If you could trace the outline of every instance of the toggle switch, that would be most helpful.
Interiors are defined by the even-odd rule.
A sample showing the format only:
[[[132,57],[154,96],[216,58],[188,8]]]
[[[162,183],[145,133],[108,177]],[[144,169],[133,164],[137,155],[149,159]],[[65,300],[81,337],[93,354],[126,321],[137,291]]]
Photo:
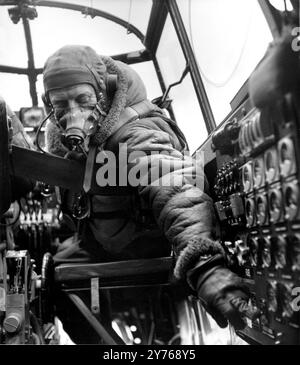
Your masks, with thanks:
[[[277,290],[277,285],[276,281],[268,281],[267,284],[267,292],[268,308],[269,312],[273,312],[276,313],[278,308],[277,295],[278,295]]]
[[[258,242],[258,237],[252,237],[254,238],[249,238],[248,242],[249,250],[249,256],[250,264],[252,267],[256,267],[258,262],[258,247],[259,249]]]
[[[282,314],[283,317],[290,318],[294,315],[294,311],[292,306],[293,300],[292,290],[294,285],[291,283],[281,283],[280,286],[280,298],[281,302]]]
[[[287,245],[286,238],[285,240],[282,236],[278,236],[273,238],[274,256],[275,265],[275,269],[281,269],[285,267],[287,263]]]
[[[246,218],[248,226],[250,227],[254,226],[255,222],[255,204],[253,199],[252,198],[248,198],[246,201],[245,208],[246,214]]]
[[[246,259],[249,253],[249,248],[243,240],[239,239],[235,241],[236,253],[239,266],[243,266],[246,262]]]
[[[262,253],[261,251],[262,259],[262,267],[266,268],[270,267],[271,263],[271,244],[270,237],[263,237],[262,240]]]
[[[298,233],[290,238],[291,246],[289,254],[291,262],[292,262],[292,271],[300,271],[300,236]]]

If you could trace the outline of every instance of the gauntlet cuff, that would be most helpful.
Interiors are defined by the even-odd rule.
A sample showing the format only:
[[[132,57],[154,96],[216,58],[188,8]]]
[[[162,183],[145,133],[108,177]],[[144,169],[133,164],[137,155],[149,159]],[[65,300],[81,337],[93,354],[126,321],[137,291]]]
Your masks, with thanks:
[[[215,256],[216,254],[220,254],[223,258],[225,255],[223,248],[219,242],[211,240],[207,238],[203,238],[199,237],[199,238],[189,241],[186,247],[182,250],[177,259],[174,271],[174,275],[177,279],[181,280],[186,278],[187,272],[195,266],[200,258],[203,257]]]

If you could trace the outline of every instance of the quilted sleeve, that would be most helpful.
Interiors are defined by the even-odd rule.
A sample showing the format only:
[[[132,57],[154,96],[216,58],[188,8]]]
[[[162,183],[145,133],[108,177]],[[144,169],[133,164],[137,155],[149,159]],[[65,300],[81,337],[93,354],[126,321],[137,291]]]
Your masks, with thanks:
[[[159,127],[163,124],[148,119],[144,119],[130,124],[121,134],[118,142],[126,146],[129,163],[135,171],[139,173],[139,193],[152,209],[155,219],[167,238],[171,242],[176,256],[175,277],[179,279],[184,279],[188,270],[193,267],[201,256],[211,255],[223,252],[222,246],[217,242],[213,240],[215,223],[215,219],[212,200],[205,191],[208,189],[204,171],[203,155],[201,153],[193,159],[181,145],[171,129]]]

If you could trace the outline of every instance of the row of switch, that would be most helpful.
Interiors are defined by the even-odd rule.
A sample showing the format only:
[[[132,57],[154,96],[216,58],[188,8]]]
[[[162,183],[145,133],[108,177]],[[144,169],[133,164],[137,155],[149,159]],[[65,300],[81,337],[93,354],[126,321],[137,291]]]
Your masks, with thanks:
[[[237,238],[234,242],[226,241],[225,244],[230,255],[236,257],[237,261],[240,266],[248,265],[252,267],[263,268],[285,269],[288,265],[292,271],[300,271],[300,235],[296,235],[292,237],[288,238],[284,236],[272,237],[268,236],[260,237],[262,238],[249,236],[245,239]]]
[[[253,149],[258,147],[264,142],[264,138],[261,127],[261,113],[256,110],[248,116],[244,122],[243,121],[241,126],[238,139],[239,143],[239,147],[242,154],[246,154],[250,153]]]
[[[214,188],[216,195],[220,198],[227,196],[240,190],[239,173],[239,163],[235,159],[225,164],[217,171],[216,178],[216,182]]]
[[[253,227],[257,225],[266,225],[270,223],[277,223],[283,221],[284,219],[289,220],[295,220],[299,218],[299,184],[297,180],[292,180],[281,187],[276,185],[266,193],[257,193],[256,196],[250,194],[247,198],[245,204],[245,211],[248,227]]]
[[[267,280],[263,295],[258,301],[255,294],[250,299],[252,306],[259,308],[260,316],[253,321],[251,327],[261,327],[262,331],[273,339],[275,345],[285,344],[289,340],[285,337],[288,336],[290,328],[294,328],[299,326],[299,318],[297,314],[299,310],[295,298],[294,291],[296,287],[298,291],[298,287],[293,283],[273,280]],[[272,319],[281,322],[283,320],[288,322],[290,326],[285,328],[285,332],[282,332],[282,326],[280,327],[270,320]]]
[[[269,280],[267,283],[266,293],[267,303],[267,308],[269,312],[273,312],[280,316],[288,318],[292,317],[296,311],[293,305],[293,300],[295,299],[293,295],[293,290],[295,286],[293,283],[288,283],[278,282],[274,280]]]
[[[296,164],[294,143],[290,137],[285,137],[278,142],[277,148],[273,147],[265,151],[264,154],[254,159],[243,166],[241,169],[244,193],[248,193],[265,185],[266,182],[270,184],[278,180],[280,176],[285,177],[292,175],[296,172]]]

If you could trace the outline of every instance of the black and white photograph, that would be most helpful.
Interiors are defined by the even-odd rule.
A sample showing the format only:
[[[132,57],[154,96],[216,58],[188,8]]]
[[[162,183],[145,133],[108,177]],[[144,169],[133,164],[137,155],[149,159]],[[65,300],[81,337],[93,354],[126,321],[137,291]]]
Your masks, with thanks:
[[[0,345],[25,345],[22,349],[93,349],[99,361],[116,360],[132,362],[147,360],[199,360],[202,349],[212,346],[245,349],[261,346],[300,345],[300,0],[0,0]]]

